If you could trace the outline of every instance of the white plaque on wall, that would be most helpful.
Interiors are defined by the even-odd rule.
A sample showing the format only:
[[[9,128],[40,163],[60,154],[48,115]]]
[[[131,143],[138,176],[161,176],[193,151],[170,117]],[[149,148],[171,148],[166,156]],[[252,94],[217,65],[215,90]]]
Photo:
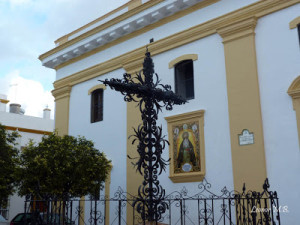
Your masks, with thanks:
[[[249,131],[248,129],[244,129],[241,134],[237,135],[239,136],[239,145],[244,146],[242,145],[247,145],[254,144],[254,134],[250,132]]]

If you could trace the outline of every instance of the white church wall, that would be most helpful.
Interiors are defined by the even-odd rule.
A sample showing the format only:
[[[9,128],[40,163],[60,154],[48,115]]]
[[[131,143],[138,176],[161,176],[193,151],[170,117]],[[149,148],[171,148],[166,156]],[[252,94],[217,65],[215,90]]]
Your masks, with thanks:
[[[94,86],[100,84],[99,79],[114,78],[122,78],[124,70],[120,69],[103,76],[93,79],[83,83],[73,86],[71,94],[70,103],[69,134],[75,136],[79,135],[84,136],[95,143],[95,147],[101,151],[105,152],[108,159],[112,160],[113,168],[111,172],[111,193],[114,193],[117,189],[119,185],[126,190],[126,153],[127,133],[126,120],[127,116],[126,109],[126,105],[121,94],[111,90],[108,87],[104,92],[104,98],[103,102],[104,106],[103,121],[92,123],[90,121],[91,95],[88,95],[88,90]]]
[[[277,190],[281,206],[288,206],[289,213],[281,213],[282,223],[292,224],[299,207],[296,200],[300,198],[298,191],[299,184],[300,158],[299,146],[295,111],[293,109],[291,97],[286,93],[288,88],[292,82],[299,74],[300,67],[299,60],[299,42],[296,28],[290,31],[288,23],[299,15],[300,6],[296,5],[259,19],[256,29],[256,46],[259,82],[267,169],[267,173],[271,186],[271,190]],[[173,111],[164,111],[159,114],[158,125],[162,124],[165,136],[167,133],[167,124],[164,117],[202,109],[205,109],[204,122],[206,173],[206,180],[212,184],[212,192],[217,193],[226,185],[229,190],[233,190],[233,176],[231,154],[229,122],[224,50],[221,37],[215,34],[194,42],[160,54],[153,57],[155,68],[163,84],[171,84],[174,91],[174,69],[168,69],[168,62],[184,54],[198,54],[198,60],[194,61],[195,87],[195,99],[182,106],[175,106]],[[82,135],[94,141],[97,148],[105,152],[113,164],[111,184],[111,195],[115,192],[120,185],[126,191],[126,144],[127,140],[126,127],[126,105],[121,94],[107,88],[104,92],[104,120],[97,123],[90,124],[90,96],[88,90],[99,83],[97,79],[114,78],[122,78],[123,69],[119,69],[107,74],[74,86],[71,93],[70,106],[69,135]],[[153,37],[156,41],[172,34],[239,8],[255,1],[243,1],[230,0],[219,2],[148,32],[62,68],[57,71],[57,80],[145,45]],[[158,178],[168,194],[185,186],[191,195],[197,193],[197,183],[184,183],[174,184],[169,178],[169,168]],[[167,147],[162,155],[165,159],[169,158],[169,150]]]
[[[206,180],[212,184],[211,190],[217,194],[221,194],[221,189],[226,185],[229,190],[233,190],[233,183],[228,112],[226,82],[225,63],[222,40],[220,36],[216,34],[200,40],[153,57],[155,68],[163,84],[170,84],[174,91],[174,69],[168,69],[168,62],[184,54],[198,54],[198,60],[194,61],[195,89],[195,99],[182,106],[175,106],[173,111],[168,111],[164,110],[159,115],[158,125],[162,124],[164,133],[167,136],[167,124],[164,117],[202,109],[205,109],[204,123],[206,170]],[[113,165],[111,184],[111,195],[116,191],[118,186],[121,186],[123,190],[126,190],[126,143],[127,139],[126,128],[126,104],[123,100],[123,96],[107,87],[104,93],[104,117],[103,121],[92,124],[90,122],[90,96],[87,91],[98,83],[97,79],[114,78],[121,78],[125,71],[121,69],[83,83],[73,86],[71,94],[70,104],[69,135],[84,135],[85,137],[94,141],[97,148],[104,151],[112,161]],[[169,178],[169,166],[166,171],[159,178],[167,193],[180,190],[185,186],[191,195],[199,192],[198,186],[199,182],[174,184]],[[169,159],[169,149],[165,148],[163,155],[165,159]]]
[[[279,197],[279,202],[281,206],[288,206],[289,213],[281,213],[282,224],[294,224],[300,209],[297,199],[300,199],[299,191],[300,181],[299,177],[300,171],[300,155],[296,116],[292,103],[292,98],[287,94],[287,90],[295,78],[300,75],[300,66],[299,61],[300,57],[298,36],[297,29],[289,29],[289,22],[299,16],[300,8],[299,4],[292,7],[288,8],[267,16],[259,20],[256,30],[256,45],[261,103],[266,157],[267,169],[267,173],[271,186],[271,190],[277,190]]]
[[[127,140],[127,116],[126,105],[121,94],[108,88],[104,90],[103,101],[103,105],[104,109],[103,114],[103,121],[92,123],[90,121],[91,95],[88,95],[88,90],[94,86],[100,84],[99,79],[103,80],[107,78],[121,78],[125,71],[122,68],[102,76],[74,86],[72,88],[70,103],[69,134],[74,136],[81,135],[94,142],[96,148],[105,153],[108,159],[112,161],[113,167],[111,173],[110,198],[114,198],[114,194],[118,189],[118,187],[122,187],[123,190],[126,191],[126,180]],[[115,207],[117,207],[115,202],[109,202],[111,208],[110,217],[112,220],[115,216]],[[85,217],[88,218],[89,214],[90,205],[86,205],[85,212]],[[99,207],[103,209],[104,206],[100,203]],[[100,195],[104,195],[104,190],[102,190]]]
[[[118,56],[126,53],[142,46],[148,43],[150,38],[154,38],[154,40],[159,40],[181,31],[182,31],[207,21],[248,5],[257,1],[258,0],[245,0],[241,1],[237,0],[228,0],[226,1],[221,1],[198,10],[183,17],[163,25],[145,33],[126,41],[116,45],[97,53],[90,56],[79,61],[66,66],[57,70],[56,77],[57,80],[61,79],[77,72],[85,69]],[[138,18],[144,13],[138,13],[140,14],[133,16]]]
[[[199,41],[186,45],[153,57],[156,71],[162,80],[162,83],[169,84],[174,88],[174,69],[168,69],[168,63],[175,58],[185,54],[198,54],[198,60],[194,61],[195,87],[195,99],[182,106],[175,106],[173,111],[161,113],[157,124],[163,124],[164,133],[167,134],[167,124],[164,117],[202,109],[206,110],[204,118],[205,124],[205,140],[207,180],[219,191],[225,184],[229,189],[233,189],[233,182],[230,144],[226,81],[225,65],[222,40],[218,35],[213,35]],[[72,88],[70,104],[70,109],[69,134],[74,135],[82,135],[94,141],[99,149],[105,151],[107,155],[113,162],[112,178],[116,177],[120,177],[122,182],[118,179],[112,179],[111,187],[126,186],[126,127],[126,105],[121,94],[107,88],[104,92],[104,117],[103,121],[92,124],[90,122],[90,97],[87,93],[90,88],[98,83],[98,77],[89,81],[77,85]],[[168,178],[169,170],[160,178],[168,191],[179,189],[183,186],[189,187],[190,190],[197,191],[195,183],[175,184]],[[123,70],[116,70],[99,78],[102,79],[115,77],[120,78],[124,72]],[[164,159],[169,157],[168,148],[164,153]],[[219,174],[223,174],[221,179],[215,179]],[[115,137],[118,137],[118,142],[115,141]],[[116,126],[113,130],[111,126]]]
[[[174,92],[174,68],[168,69],[168,63],[172,60],[184,54],[198,54],[198,60],[194,61],[194,77],[195,99],[191,100],[187,104],[179,106],[175,106],[172,111],[163,110],[163,113],[159,114],[159,119],[156,124],[163,124],[163,132],[167,137],[167,123],[164,117],[175,115],[198,110],[205,110],[204,119],[205,152],[206,170],[206,180],[211,183],[213,192],[218,193],[226,185],[229,190],[233,190],[233,183],[230,140],[226,82],[225,63],[222,40],[220,36],[213,35],[206,38],[172,50],[162,54],[153,57],[155,68],[163,84],[170,84]],[[175,184],[168,178],[169,174],[169,166],[166,172],[160,178],[162,184],[166,189],[167,193],[175,190],[179,190],[184,186],[189,190],[190,194],[196,194],[199,190],[197,189],[198,183],[187,183]],[[164,159],[169,159],[169,150],[167,147],[163,154]]]
[[[211,184],[210,192],[221,195],[221,190],[225,185],[229,190],[233,190],[233,178],[231,154],[230,136],[227,95],[226,82],[225,61],[222,40],[220,36],[216,34],[200,40],[153,57],[155,68],[163,84],[170,84],[174,92],[174,68],[168,69],[168,63],[172,60],[184,54],[198,54],[198,60],[194,61],[194,81],[195,99],[191,100],[187,104],[179,106],[175,106],[172,111],[163,110],[158,119],[157,124],[163,126],[163,132],[168,138],[167,123],[164,117],[175,115],[198,110],[205,110],[204,117],[205,160],[206,166],[205,180]],[[173,183],[169,177],[169,165],[166,171],[158,178],[168,194],[174,191],[180,191],[185,187],[190,197],[200,192],[199,186],[200,182],[178,183]],[[188,212],[187,217],[192,221],[196,221],[197,211],[197,202],[193,201],[188,204]],[[179,208],[173,204],[173,208],[172,219],[178,219]],[[170,150],[167,146],[163,153],[163,158],[168,159]],[[214,213],[217,219],[218,212]]]

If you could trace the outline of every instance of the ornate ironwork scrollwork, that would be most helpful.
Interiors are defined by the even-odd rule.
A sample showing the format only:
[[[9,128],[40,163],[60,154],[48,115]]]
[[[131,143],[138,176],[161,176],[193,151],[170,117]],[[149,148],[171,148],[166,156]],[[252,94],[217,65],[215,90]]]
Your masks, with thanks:
[[[160,110],[164,107],[168,110],[172,110],[174,103],[178,105],[186,103],[186,100],[174,93],[169,85],[161,85],[157,74],[154,71],[154,63],[147,48],[143,64],[143,69],[133,77],[127,73],[123,74],[123,79],[117,79],[113,78],[109,80],[101,81],[106,85],[117,91],[121,92],[124,96],[124,100],[128,102],[137,102],[141,113],[142,124],[135,128],[132,143],[138,142],[137,151],[139,155],[138,161],[134,163],[139,173],[144,176],[144,180],[138,191],[138,196],[133,205],[140,214],[143,220],[154,221],[158,221],[169,206],[161,199],[165,199],[165,191],[159,182],[158,177],[165,169],[168,161],[162,158],[162,152],[168,142],[162,132],[162,127],[155,124]]]

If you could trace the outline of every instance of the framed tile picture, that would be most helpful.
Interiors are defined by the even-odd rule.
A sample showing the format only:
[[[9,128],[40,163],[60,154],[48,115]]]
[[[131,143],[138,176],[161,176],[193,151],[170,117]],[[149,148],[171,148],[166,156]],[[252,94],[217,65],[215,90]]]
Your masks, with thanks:
[[[204,110],[199,110],[191,112],[168,117],[164,118],[168,121],[168,134],[170,146],[169,145],[170,167],[170,178],[174,183],[185,182],[191,182],[202,181],[205,175],[205,156],[204,133]]]

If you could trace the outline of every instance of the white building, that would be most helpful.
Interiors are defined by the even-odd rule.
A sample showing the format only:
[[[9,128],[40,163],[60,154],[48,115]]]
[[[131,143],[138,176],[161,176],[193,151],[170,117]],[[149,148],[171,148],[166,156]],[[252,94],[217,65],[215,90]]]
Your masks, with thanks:
[[[300,57],[299,44],[300,0],[164,0],[132,0],[123,6],[58,39],[54,48],[40,56],[43,65],[56,70],[53,94],[56,102],[55,126],[60,134],[81,135],[94,141],[97,148],[102,149],[113,162],[110,189],[104,191],[112,195],[120,186],[129,193],[135,194],[143,179],[136,172],[127,156],[136,156],[136,148],[127,137],[133,133],[132,127],[136,127],[140,122],[140,114],[134,103],[125,103],[122,95],[101,84],[98,80],[114,78],[122,78],[125,72],[133,74],[141,69],[147,44],[162,83],[171,85],[173,90],[189,99],[189,103],[174,107],[173,111],[162,110],[156,123],[162,126],[163,132],[171,141],[171,145],[165,149],[163,155],[166,160],[171,155],[171,166],[158,178],[168,194],[185,186],[191,194],[197,192],[197,182],[204,178],[212,184],[212,191],[216,193],[226,185],[229,190],[241,190],[243,183],[251,190],[259,190],[267,176],[272,190],[276,190],[280,199],[280,205],[288,207],[288,212],[281,212],[281,224],[296,224],[298,219],[300,192],[300,153],[299,148],[300,126]],[[187,116],[198,118],[198,127],[200,131],[200,154],[195,153],[201,166],[199,173],[193,173],[194,167],[179,172],[175,169],[177,161],[179,170],[183,170],[182,164],[174,159],[179,153],[171,139],[177,126],[187,123]],[[154,38],[154,43],[148,44],[150,38]]]
[[[18,148],[20,149],[28,144],[29,140],[32,139],[35,143],[40,142],[44,134],[48,134],[53,131],[54,127],[54,121],[50,118],[50,114],[51,110],[47,108],[44,109],[43,118],[36,117],[24,115],[24,110],[22,109],[20,104],[10,104],[9,111],[7,111],[7,104],[9,101],[6,96],[1,94],[0,97],[0,123],[8,130],[14,131],[18,131],[21,137],[17,139]],[[7,210],[2,209],[1,214],[10,222],[14,218],[16,214],[24,212],[24,202],[25,198],[21,198],[16,194],[8,198],[9,202]]]

